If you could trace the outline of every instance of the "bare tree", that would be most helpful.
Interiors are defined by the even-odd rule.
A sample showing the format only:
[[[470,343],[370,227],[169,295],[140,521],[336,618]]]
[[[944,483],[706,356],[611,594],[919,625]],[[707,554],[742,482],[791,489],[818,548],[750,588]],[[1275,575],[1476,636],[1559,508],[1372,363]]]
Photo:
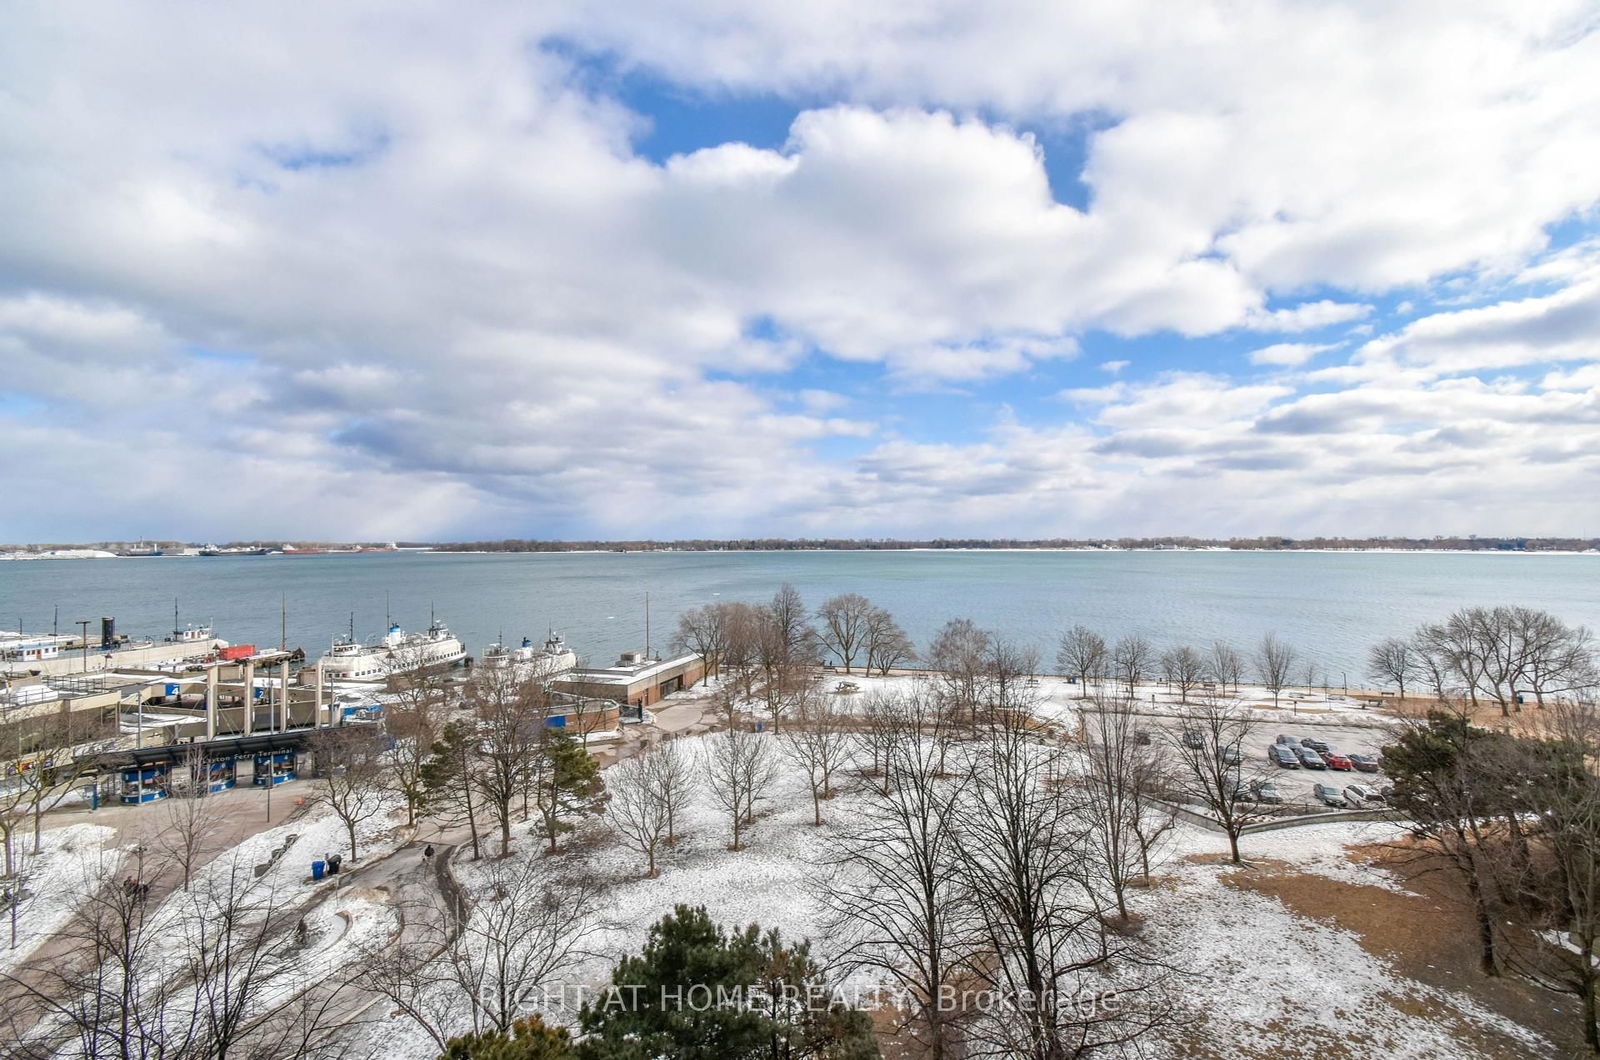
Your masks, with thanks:
[[[1084,788],[1061,781],[1069,772],[1061,745],[1040,740],[1033,727],[1001,714],[978,742],[959,820],[959,874],[972,901],[985,958],[973,969],[981,985],[1019,1003],[980,1010],[969,1025],[979,1053],[1044,1060],[1122,1050],[1172,1019],[1172,1005],[1162,989],[1173,974],[1137,934],[1113,932],[1106,926],[1107,909]],[[1115,986],[1103,975],[1107,965],[1120,968]]]
[[[408,826],[415,823],[430,792],[424,777],[425,767],[442,732],[450,708],[450,686],[443,671],[433,668],[419,667],[394,674],[389,678],[387,690],[389,701],[384,712],[384,726],[395,741],[388,756],[394,786],[405,802]]]
[[[650,750],[651,763],[650,782],[657,798],[665,806],[667,817],[667,844],[675,845],[679,837],[677,824],[692,796],[698,780],[697,762],[680,739],[669,739]]]
[[[1173,780],[1178,790],[1186,797],[1202,805],[1228,836],[1231,860],[1240,864],[1239,839],[1245,826],[1263,816],[1261,805],[1254,798],[1243,775],[1243,744],[1255,726],[1255,720],[1245,708],[1225,702],[1218,697],[1208,697],[1185,712],[1182,730],[1172,742],[1173,752],[1178,763]]]
[[[526,1016],[544,989],[589,955],[584,946],[597,929],[600,898],[596,886],[582,879],[557,877],[551,862],[537,857],[491,861],[487,879],[488,899],[478,903],[444,956],[446,980],[452,990],[470,1005],[473,1030],[507,1030],[516,1019]]]
[[[791,584],[785,583],[777,591],[766,611],[787,664],[813,665],[817,652],[817,635],[810,622],[810,616],[799,593]]]
[[[1206,676],[1218,685],[1225,693],[1230,690],[1236,695],[1244,678],[1244,659],[1238,651],[1224,641],[1214,641],[1206,658]]]
[[[42,817],[61,802],[90,772],[89,762],[96,752],[109,749],[118,732],[116,720],[102,718],[100,711],[70,711],[64,708],[57,712],[11,721],[0,735],[0,744],[8,755],[15,749],[15,771],[6,784],[14,794],[0,797],[0,819],[12,817],[20,809],[32,820],[33,854],[42,852]]]
[[[1163,652],[1159,661],[1163,679],[1171,686],[1179,689],[1181,705],[1187,705],[1190,693],[1202,683],[1205,675],[1205,661],[1195,649],[1187,644]]]
[[[1018,646],[1003,638],[993,638],[984,659],[984,686],[987,698],[983,706],[987,708],[975,721],[989,722],[997,715],[1019,722],[1032,720],[1039,699],[1037,676],[1041,666],[1038,650],[1030,646]]]
[[[49,957],[38,957],[0,978],[5,987],[0,1006],[6,1015],[6,1037],[17,1044],[32,1038],[43,1053],[47,1041],[59,1050],[71,1042],[78,1056],[160,1057],[179,1050],[181,1042],[198,1032],[198,1010],[191,1004],[184,1013],[177,1005],[179,993],[172,984],[180,960],[161,950],[161,931],[150,926],[144,878],[119,885],[113,878],[117,865],[109,860],[93,868],[84,881],[84,891],[67,925],[53,936]]]
[[[336,974],[315,979],[306,975],[285,897],[269,882],[256,879],[251,865],[237,858],[211,869],[159,910],[145,899],[153,879],[144,876],[115,884],[109,864],[87,886],[77,914],[52,948],[19,971],[2,977],[13,991],[3,1008],[14,1021],[37,1020],[30,1037],[54,1056],[65,1049],[74,1055],[164,1060],[226,1060],[231,1056],[326,1055],[339,1028],[336,1001],[346,982]]]
[[[521,818],[529,816],[536,759],[539,755],[549,710],[549,698],[538,683],[509,669],[490,670],[477,672],[468,695],[476,716],[473,731],[475,745],[471,778],[483,805],[499,829],[501,857],[509,853],[512,828],[521,806]]]
[[[1129,699],[1136,695],[1136,685],[1148,676],[1155,663],[1155,652],[1149,641],[1138,635],[1129,635],[1118,639],[1112,649],[1111,660],[1112,671],[1122,684]]]
[[[982,706],[989,697],[987,685],[989,673],[988,661],[993,645],[993,636],[970,620],[965,618],[949,620],[940,630],[930,645],[927,658],[947,713],[953,718],[962,718],[975,725]]]
[[[820,634],[822,646],[842,663],[846,674],[850,674],[855,661],[865,651],[874,606],[866,597],[854,593],[845,593],[829,598],[818,608],[816,616],[821,625]]]
[[[1368,673],[1371,677],[1396,686],[1401,702],[1406,698],[1406,685],[1421,676],[1422,664],[1418,653],[1410,640],[1402,638],[1388,638],[1372,646],[1368,655]]]
[[[161,806],[162,824],[155,841],[179,870],[182,888],[188,890],[195,871],[207,857],[223,845],[214,806],[208,800],[210,793],[210,779],[207,772],[208,760],[200,748],[191,748],[181,759],[181,772],[187,779],[186,790],[174,792]]]
[[[779,774],[771,739],[736,728],[706,740],[704,767],[707,783],[719,805],[728,813],[731,831],[730,850],[742,850],[744,830],[754,822],[756,807],[767,795]]]
[[[1297,656],[1294,648],[1269,632],[1263,636],[1256,649],[1255,663],[1258,679],[1273,694],[1274,706],[1278,705],[1281,693],[1291,680],[1291,671]]]
[[[911,641],[889,611],[875,605],[868,613],[865,635],[866,670],[870,672],[875,669],[882,675],[887,675],[888,671],[901,663],[914,658],[915,652]]]
[[[830,695],[814,693],[801,702],[792,725],[783,731],[781,745],[785,753],[806,775],[813,803],[815,826],[822,826],[821,801],[831,798],[833,777],[848,758],[851,742],[842,725],[844,719]]]
[[[819,886],[820,899],[832,914],[831,934],[845,943],[845,963],[883,976],[911,996],[913,1007],[901,1029],[932,1058],[959,1057],[961,1015],[944,1001],[951,989],[968,975],[977,955],[974,925],[959,872],[958,807],[965,776],[945,777],[945,743],[934,735],[943,717],[926,696],[880,696],[868,706],[868,717],[877,721],[868,731],[883,773],[882,796],[871,800],[836,833],[829,849],[828,873]]]
[[[1161,762],[1147,736],[1138,726],[1138,717],[1130,700],[1101,695],[1083,712],[1084,738],[1076,745],[1077,771],[1085,783],[1083,808],[1090,828],[1090,844],[1102,875],[1111,891],[1121,918],[1128,919],[1127,890],[1131,879],[1150,876],[1153,851],[1175,825],[1175,816],[1156,797],[1162,786]]]
[[[680,615],[672,643],[675,650],[691,651],[700,658],[708,676],[719,676],[723,653],[726,647],[726,631],[727,604],[716,603],[685,611]]]
[[[344,726],[320,731],[315,744],[318,773],[317,796],[339,820],[345,828],[352,862],[358,858],[357,826],[387,805],[393,795],[383,738],[376,729],[364,726]]]
[[[1110,661],[1109,649],[1103,637],[1099,634],[1080,624],[1073,627],[1062,635],[1057,654],[1057,671],[1066,676],[1075,677],[1079,685],[1079,698],[1087,697],[1090,693],[1089,684],[1090,678],[1099,678],[1106,672]]]
[[[617,764],[607,772],[607,812],[613,826],[647,861],[647,875],[653,879],[657,874],[657,851],[668,839],[668,808],[652,775],[656,764],[650,751]]]
[[[1570,627],[1548,613],[1524,607],[1461,608],[1441,622],[1423,625],[1412,640],[1431,668],[1450,672],[1476,710],[1481,696],[1497,704],[1503,717],[1520,708],[1522,692],[1532,693],[1541,707],[1547,697],[1580,694],[1593,688],[1596,678],[1590,631],[1582,627]]]
[[[729,704],[754,698],[756,680],[761,668],[763,643],[770,626],[764,609],[742,602],[719,605],[723,608],[724,645],[722,651],[722,685]]]

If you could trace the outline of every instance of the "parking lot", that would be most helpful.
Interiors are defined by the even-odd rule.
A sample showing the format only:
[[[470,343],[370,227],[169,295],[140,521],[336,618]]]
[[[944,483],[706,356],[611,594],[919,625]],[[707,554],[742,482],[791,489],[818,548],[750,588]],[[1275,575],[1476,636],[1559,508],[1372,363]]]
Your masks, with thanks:
[[[1268,757],[1268,749],[1280,734],[1291,736],[1297,742],[1307,737],[1324,741],[1334,751],[1345,754],[1364,753],[1378,759],[1385,736],[1384,730],[1363,727],[1262,723],[1254,728],[1243,745],[1241,776],[1245,779],[1271,779],[1286,802],[1313,801],[1312,788],[1316,782],[1343,788],[1353,782],[1377,788],[1389,782],[1381,771],[1376,773],[1298,768],[1286,769],[1275,765]]]

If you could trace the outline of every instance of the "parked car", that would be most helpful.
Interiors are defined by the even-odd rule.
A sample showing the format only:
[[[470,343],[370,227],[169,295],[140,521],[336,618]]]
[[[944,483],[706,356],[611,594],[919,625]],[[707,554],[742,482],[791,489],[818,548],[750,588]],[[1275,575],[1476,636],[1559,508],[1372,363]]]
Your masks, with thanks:
[[[1269,749],[1269,758],[1282,769],[1299,769],[1300,763],[1296,753],[1286,745],[1276,744]]]
[[[1377,759],[1373,756],[1361,753],[1353,753],[1348,756],[1354,770],[1367,773],[1379,772],[1379,765]]]
[[[1205,740],[1203,734],[1195,730],[1185,730],[1182,734],[1181,741],[1184,747],[1195,749],[1203,749],[1205,746]]]
[[[1312,737],[1305,737],[1300,742],[1301,746],[1308,748],[1316,752],[1320,755],[1324,755],[1328,754],[1331,748],[1327,743],[1319,739]]]
[[[1361,784],[1351,784],[1344,789],[1344,796],[1350,804],[1357,807],[1376,806],[1385,806],[1385,800],[1374,788]]]
[[[1240,749],[1236,746],[1227,746],[1222,749],[1222,757],[1225,765],[1238,766],[1241,761]]]
[[[1281,804],[1284,800],[1275,784],[1269,780],[1260,780],[1251,782],[1250,787],[1257,801],[1264,804]]]
[[[1279,734],[1276,738],[1276,744],[1281,745],[1295,745],[1299,742],[1292,736],[1284,734]]]
[[[1300,765],[1305,768],[1321,770],[1327,768],[1327,764],[1318,752],[1309,747],[1303,746],[1296,749],[1295,752],[1298,757]]]
[[[1145,729],[1140,728],[1134,730],[1134,738],[1136,745],[1150,745],[1152,741],[1149,731]]]
[[[1342,809],[1348,805],[1339,787],[1319,783],[1315,783],[1312,792],[1315,799],[1330,807]]]
[[[1349,771],[1354,767],[1349,756],[1330,750],[1322,754],[1330,770]]]

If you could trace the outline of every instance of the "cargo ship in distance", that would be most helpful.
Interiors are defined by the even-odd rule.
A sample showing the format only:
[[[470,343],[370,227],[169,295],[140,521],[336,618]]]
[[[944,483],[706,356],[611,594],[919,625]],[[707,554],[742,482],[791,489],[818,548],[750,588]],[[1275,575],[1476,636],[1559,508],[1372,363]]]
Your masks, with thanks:
[[[398,625],[393,625],[377,644],[362,644],[349,637],[339,638],[317,663],[325,680],[335,682],[381,682],[394,674],[429,668],[455,665],[466,657],[465,647],[442,622],[434,621],[424,633],[407,633]],[[309,668],[301,677],[308,680],[315,675]]]

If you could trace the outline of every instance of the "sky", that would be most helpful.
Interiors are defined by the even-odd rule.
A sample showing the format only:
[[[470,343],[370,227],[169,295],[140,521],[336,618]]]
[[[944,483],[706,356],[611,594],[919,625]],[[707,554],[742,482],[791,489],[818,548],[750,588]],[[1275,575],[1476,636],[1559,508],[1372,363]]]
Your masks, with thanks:
[[[0,7],[0,541],[981,536],[1600,534],[1600,4],[1231,0],[753,5],[729,0],[503,3],[83,4],[21,0]]]

